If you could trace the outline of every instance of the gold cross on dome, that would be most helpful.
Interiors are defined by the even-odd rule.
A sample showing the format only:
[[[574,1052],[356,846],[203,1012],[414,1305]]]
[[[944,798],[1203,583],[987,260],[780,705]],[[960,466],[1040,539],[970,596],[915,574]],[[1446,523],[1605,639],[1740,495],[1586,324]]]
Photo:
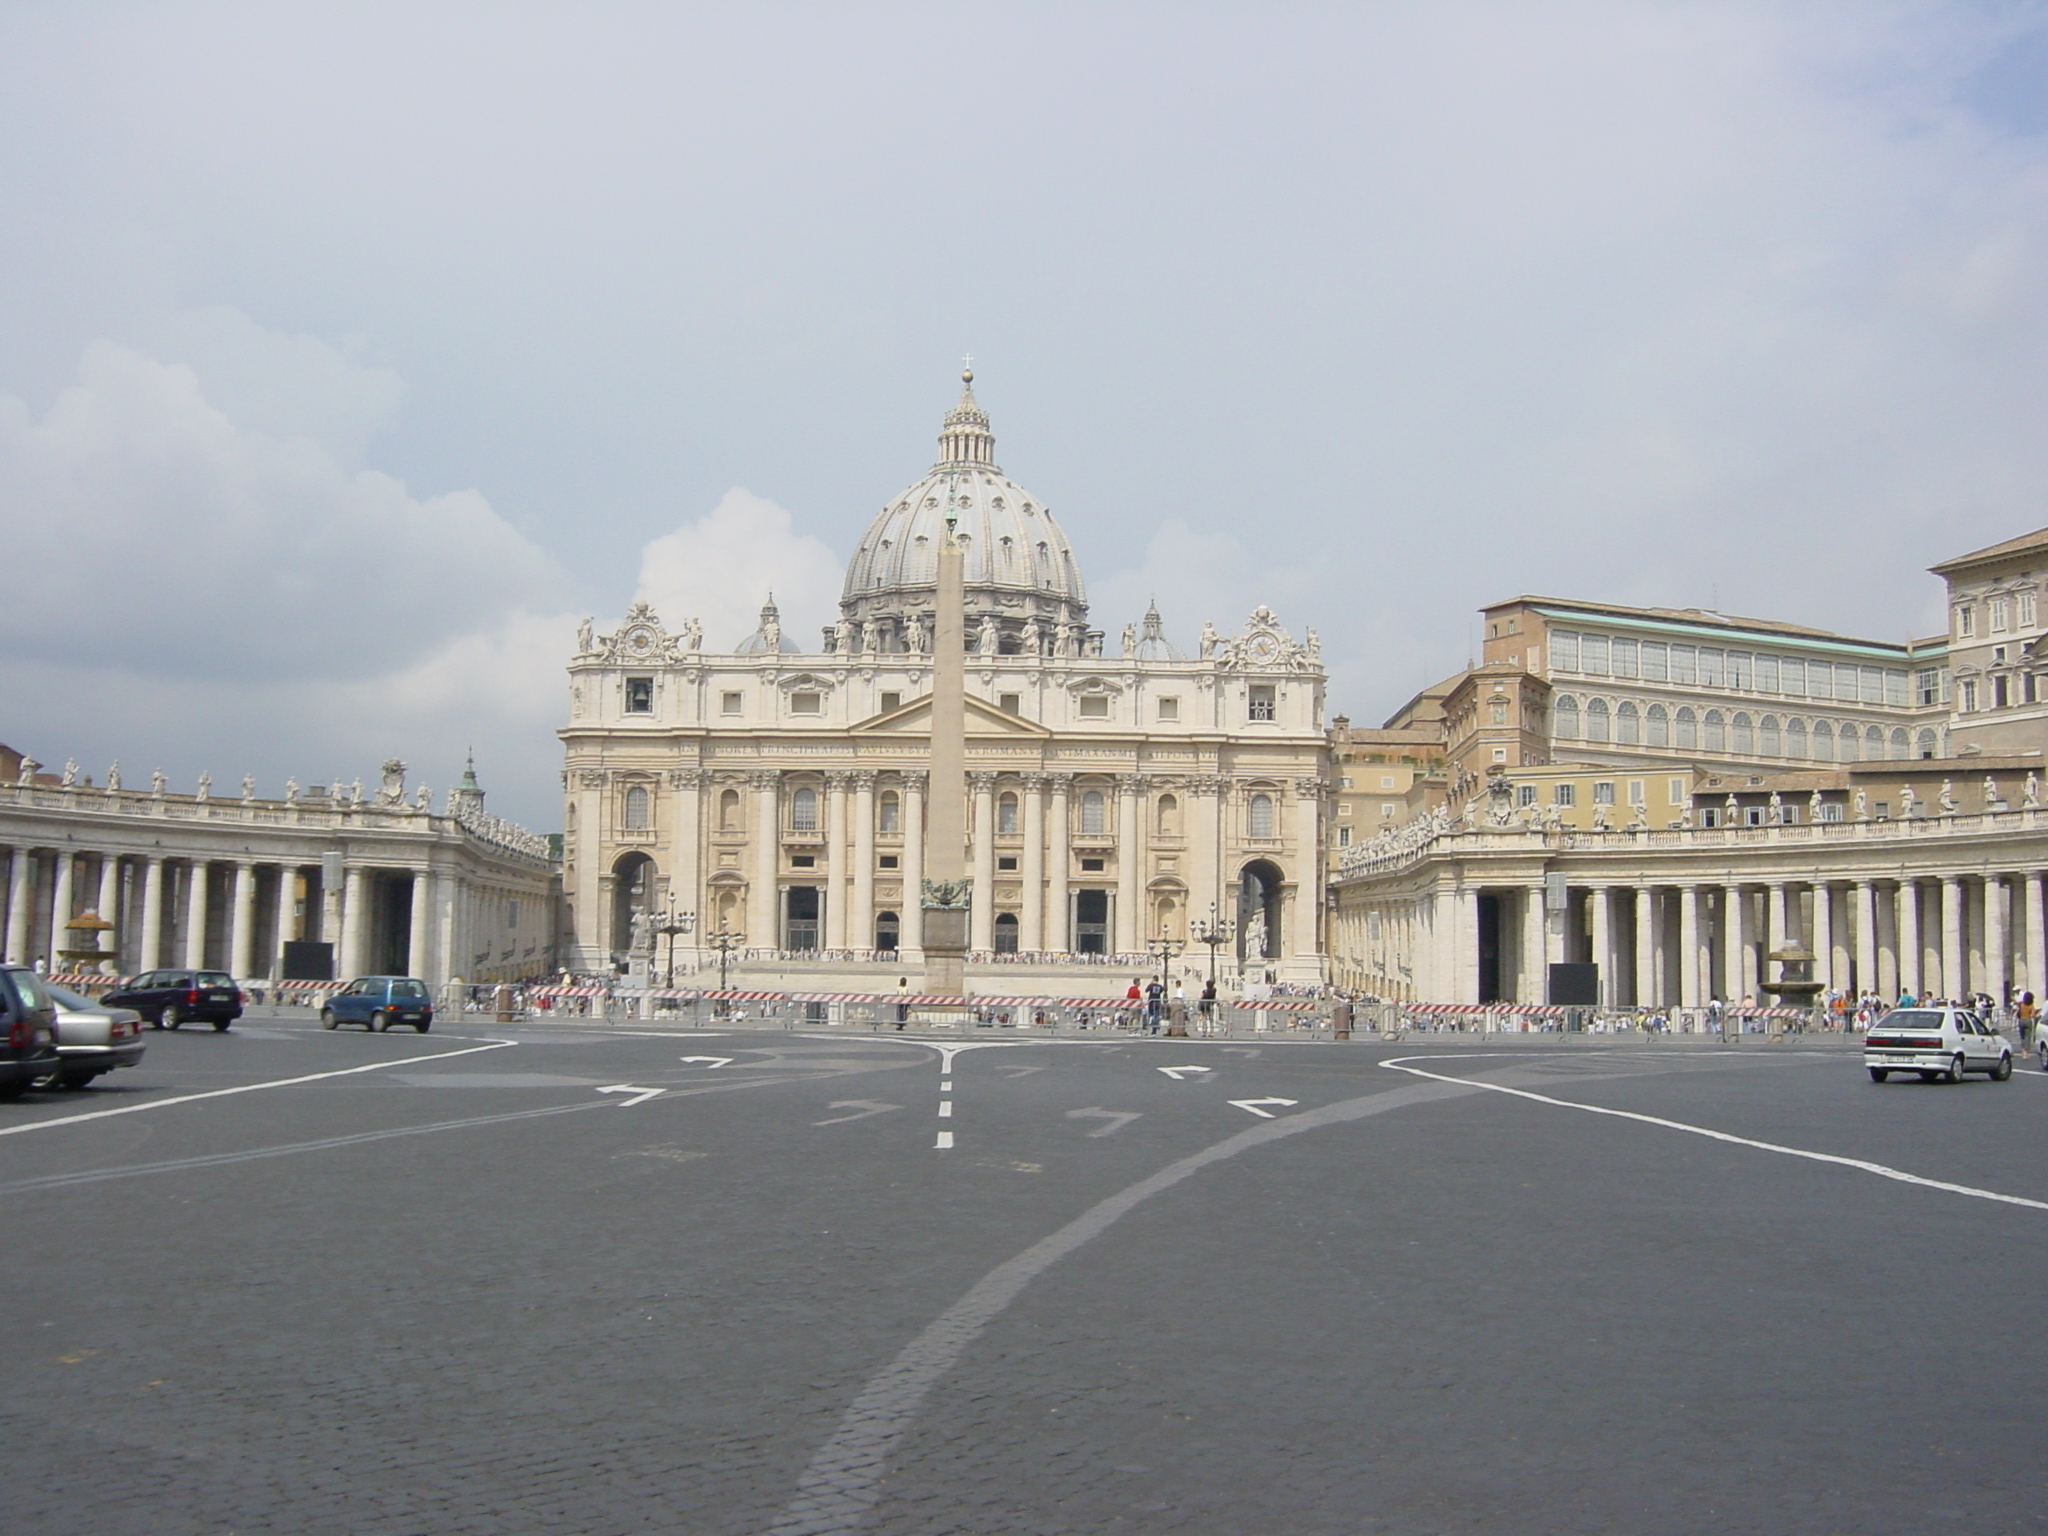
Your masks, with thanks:
[[[973,360],[971,353],[963,355],[963,368],[966,375],[971,376]]]

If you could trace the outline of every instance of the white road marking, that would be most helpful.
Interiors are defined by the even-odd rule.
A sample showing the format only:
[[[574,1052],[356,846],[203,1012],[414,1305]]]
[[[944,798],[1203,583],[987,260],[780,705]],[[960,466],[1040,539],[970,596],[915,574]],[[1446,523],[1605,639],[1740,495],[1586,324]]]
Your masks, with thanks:
[[[997,1069],[1015,1078],[1045,1070],[1044,1065],[1030,1065],[1004,1064]]]
[[[942,1130],[937,1133],[935,1144],[935,1149],[950,1149],[954,1146],[953,1132],[949,1130]]]
[[[497,1039],[486,1044],[429,1056],[410,1057],[398,1062],[382,1061],[355,1067],[206,1091],[0,1128],[0,1135],[21,1134],[220,1097],[297,1085],[354,1074],[381,1071],[510,1047],[517,1042]]]
[[[1177,1081],[1183,1080],[1189,1075],[1201,1075],[1213,1071],[1210,1067],[1189,1065],[1174,1067],[1160,1067],[1155,1069]]]
[[[941,1091],[950,1092],[953,1086],[951,1077],[942,1078],[939,1086]]]
[[[938,1118],[951,1118],[953,1111],[953,1106],[951,1100],[942,1100],[938,1107]]]
[[[873,1101],[834,1101],[826,1107],[833,1109],[855,1109],[858,1113],[830,1118],[812,1123],[818,1126],[844,1123],[900,1109],[903,1106]]]
[[[731,1065],[735,1059],[710,1056],[684,1056],[678,1059],[684,1064],[702,1064],[709,1070]]]
[[[1920,1176],[1876,1162],[1752,1139],[1723,1131],[1645,1114],[1570,1101],[1522,1089],[1427,1071],[1403,1063],[1422,1060],[1454,1060],[1458,1057],[1395,1058],[1381,1063],[1383,1067],[1440,1082],[1500,1093],[1582,1112],[1633,1121],[1786,1156],[1845,1167],[1898,1182],[1989,1201],[2048,1211],[2048,1202]]]
[[[1249,1059],[1258,1057],[1261,1053],[1261,1048],[1254,1048],[1238,1046],[1225,1046],[1220,1048],[1223,1052],[1242,1055]]]
[[[666,1091],[662,1087],[647,1088],[636,1085],[614,1085],[600,1088],[596,1091],[606,1094],[631,1094],[636,1096],[620,1100],[616,1107],[623,1109],[661,1095]]]
[[[1234,1107],[1238,1107],[1263,1118],[1275,1118],[1272,1112],[1258,1106],[1267,1105],[1276,1105],[1284,1107],[1294,1107],[1299,1101],[1284,1098],[1269,1097],[1265,1098],[1227,1101]]]
[[[1141,1112],[1116,1112],[1097,1107],[1066,1111],[1066,1119],[1098,1118],[1111,1122],[1087,1133],[1091,1139],[1113,1134],[1126,1124],[1142,1116]]]

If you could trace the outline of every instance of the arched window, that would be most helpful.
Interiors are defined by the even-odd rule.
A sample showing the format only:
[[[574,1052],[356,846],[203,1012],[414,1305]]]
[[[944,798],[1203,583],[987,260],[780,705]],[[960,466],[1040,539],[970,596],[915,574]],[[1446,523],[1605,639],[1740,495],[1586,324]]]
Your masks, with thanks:
[[[1725,752],[1727,748],[1724,716],[1717,710],[1708,710],[1704,716],[1703,749],[1714,752]]]
[[[1179,836],[1179,819],[1177,798],[1171,794],[1161,795],[1158,802],[1156,823],[1158,836],[1170,838]]]
[[[1888,757],[1895,760],[1903,760],[1909,758],[1910,750],[1907,732],[1902,728],[1896,728],[1891,734],[1889,745]]]
[[[993,939],[995,952],[1014,954],[1019,950],[1019,919],[1017,914],[1006,912],[997,914],[994,921]]]
[[[1610,707],[1604,699],[1594,697],[1587,705],[1585,715],[1585,729],[1587,740],[1597,742],[1607,742],[1610,738]]]
[[[1633,701],[1625,701],[1617,707],[1615,718],[1615,737],[1617,742],[1623,744],[1639,744],[1641,737],[1641,726],[1638,706]]]
[[[996,830],[999,835],[1016,835],[1019,831],[1019,804],[1017,795],[1013,792],[1004,792],[998,799],[996,810]]]
[[[1919,730],[1915,745],[1916,755],[1922,759],[1931,759],[1937,755],[1937,737],[1933,728]]]
[[[1745,757],[1755,754],[1755,741],[1751,717],[1745,712],[1738,712],[1731,719],[1731,744],[1733,753]]]
[[[1835,761],[1835,745],[1832,725],[1824,720],[1815,722],[1812,731],[1812,758],[1821,761]]]
[[[793,792],[790,802],[790,828],[794,831],[816,831],[818,824],[818,793],[810,787],[802,787]]]
[[[1681,707],[1677,712],[1675,721],[1676,731],[1675,743],[1678,748],[1690,750],[1698,748],[1698,733],[1697,720],[1691,707]]]
[[[1250,798],[1248,805],[1247,827],[1248,835],[1253,838],[1270,838],[1274,837],[1274,802],[1271,794],[1255,793]]]
[[[1865,729],[1865,757],[1871,760],[1876,760],[1886,757],[1884,730],[1872,724]]]
[[[1574,695],[1558,695],[1552,706],[1553,720],[1553,735],[1559,739],[1577,739],[1580,734],[1580,706]]]
[[[645,786],[633,785],[627,788],[623,799],[622,828],[627,831],[645,831],[651,827],[651,803],[649,791]]]
[[[1802,719],[1794,717],[1787,720],[1785,728],[1786,756],[1795,759],[1810,759],[1810,749],[1806,724]]]
[[[1844,722],[1839,729],[1838,738],[1838,751],[1840,760],[1846,762],[1857,761],[1860,756],[1861,735],[1858,727],[1852,722]]]
[[[1105,802],[1103,794],[1095,789],[1082,793],[1080,804],[1080,832],[1084,835],[1102,835],[1105,831]]]
[[[1769,757],[1777,757],[1781,755],[1782,747],[1779,718],[1768,714],[1762,717],[1760,724],[1760,750],[1762,755]]]
[[[1660,704],[1653,704],[1647,709],[1646,720],[1647,744],[1654,747],[1666,747],[1670,745],[1670,726],[1666,707]]]
[[[719,803],[718,828],[723,832],[735,832],[740,830],[740,796],[738,790],[729,788],[722,792]]]
[[[875,921],[874,949],[879,952],[894,952],[899,947],[900,931],[900,917],[895,911],[882,911],[877,914]]]
[[[879,798],[877,809],[879,831],[884,834],[898,834],[901,830],[901,801],[896,791],[885,791]]]

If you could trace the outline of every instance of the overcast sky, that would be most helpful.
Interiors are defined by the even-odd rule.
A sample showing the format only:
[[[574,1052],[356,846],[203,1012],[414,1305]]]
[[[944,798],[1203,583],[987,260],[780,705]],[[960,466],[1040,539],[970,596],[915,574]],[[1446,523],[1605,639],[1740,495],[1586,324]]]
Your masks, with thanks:
[[[1156,594],[1171,636],[1237,627],[1255,603],[1322,634],[1336,711],[1370,723],[1468,658],[1478,605],[1526,591],[1770,616],[1894,640],[1942,626],[1932,562],[2048,523],[2048,7],[2034,3],[1169,5],[210,5],[9,4],[0,13],[0,663],[0,739],[48,762],[230,782],[366,778],[395,754],[439,794],[473,742],[494,810],[555,829],[564,661],[579,615],[607,630],[636,594],[730,647],[771,585],[803,640],[830,617],[843,561],[872,514],[924,470],[969,349],[1005,471],[1050,505],[1077,546],[1100,625],[1113,634]]]

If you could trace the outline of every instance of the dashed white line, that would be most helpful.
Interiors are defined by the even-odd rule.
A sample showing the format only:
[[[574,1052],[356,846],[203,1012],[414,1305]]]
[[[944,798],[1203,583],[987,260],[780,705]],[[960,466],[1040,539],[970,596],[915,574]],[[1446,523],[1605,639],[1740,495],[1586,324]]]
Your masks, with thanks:
[[[1406,1065],[1409,1061],[1460,1058],[1422,1057],[1393,1059],[1380,1063],[1383,1067],[1440,1082],[1505,1094],[1566,1109],[1633,1121],[1786,1156],[1845,1167],[1898,1182],[1989,1201],[2048,1211],[2048,1202],[1920,1176],[1876,1162],[1756,1140],[1723,1131],[1651,1115],[1565,1100],[1523,1089],[1437,1073]]]
[[[942,1130],[937,1133],[935,1144],[935,1149],[949,1149],[953,1147],[953,1133],[949,1130]]]
[[[953,1106],[951,1100],[942,1100],[938,1107],[938,1118],[951,1118],[953,1110]]]

